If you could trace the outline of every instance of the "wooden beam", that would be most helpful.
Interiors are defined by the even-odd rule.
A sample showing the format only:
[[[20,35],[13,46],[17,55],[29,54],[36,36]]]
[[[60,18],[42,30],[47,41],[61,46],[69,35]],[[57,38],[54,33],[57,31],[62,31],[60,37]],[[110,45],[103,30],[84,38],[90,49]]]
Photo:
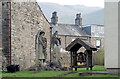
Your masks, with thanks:
[[[72,66],[73,68],[73,61],[72,63],[73,59],[72,56],[73,58],[72,54],[73,56],[73,52],[71,50],[71,70],[73,70]]]

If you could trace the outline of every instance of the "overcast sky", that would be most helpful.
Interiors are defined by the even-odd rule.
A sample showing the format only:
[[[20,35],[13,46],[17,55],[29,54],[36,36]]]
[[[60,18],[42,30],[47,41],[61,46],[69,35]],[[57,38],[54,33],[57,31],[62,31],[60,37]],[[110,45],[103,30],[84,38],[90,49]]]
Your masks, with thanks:
[[[82,5],[94,7],[104,7],[104,0],[36,0],[39,2],[47,2],[56,3],[64,5]]]

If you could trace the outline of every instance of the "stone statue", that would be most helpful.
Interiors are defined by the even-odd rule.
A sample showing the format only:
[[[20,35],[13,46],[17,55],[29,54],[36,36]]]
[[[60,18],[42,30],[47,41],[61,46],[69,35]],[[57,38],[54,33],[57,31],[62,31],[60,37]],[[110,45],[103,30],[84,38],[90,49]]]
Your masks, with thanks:
[[[58,32],[57,31],[53,34],[52,39],[52,50],[53,48],[52,55],[52,63],[53,61],[54,65],[59,66],[61,65],[59,61],[60,61],[60,51],[61,47],[60,49],[61,44],[61,40],[58,36]]]
[[[47,39],[44,37],[45,33],[45,32],[41,31],[39,34],[38,41],[38,62],[39,60],[38,64],[41,66],[44,65],[45,61],[46,63],[47,54],[46,50],[47,46]]]
[[[58,36],[58,31],[57,31],[53,34],[52,39],[52,44],[54,48],[54,45],[59,46],[61,45],[61,38],[58,37],[57,34]]]

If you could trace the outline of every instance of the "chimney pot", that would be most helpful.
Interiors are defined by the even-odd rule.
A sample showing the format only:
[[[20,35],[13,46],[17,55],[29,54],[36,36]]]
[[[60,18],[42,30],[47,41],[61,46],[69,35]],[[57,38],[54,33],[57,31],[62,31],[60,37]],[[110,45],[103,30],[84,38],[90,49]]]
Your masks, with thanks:
[[[77,14],[76,13],[75,25],[80,26],[82,26],[82,22],[81,13]]]
[[[52,14],[51,21],[52,24],[56,25],[58,21],[58,19],[57,12],[55,10]]]

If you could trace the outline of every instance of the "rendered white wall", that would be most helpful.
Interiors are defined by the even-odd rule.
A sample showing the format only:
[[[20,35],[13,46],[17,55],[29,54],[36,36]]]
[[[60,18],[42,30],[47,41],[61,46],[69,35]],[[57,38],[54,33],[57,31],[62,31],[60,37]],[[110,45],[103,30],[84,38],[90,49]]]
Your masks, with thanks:
[[[120,46],[119,48],[120,44],[119,42],[120,40],[120,34],[119,36],[120,28],[119,30],[120,26],[119,20],[120,18],[120,13],[119,15],[120,9],[120,3],[117,3],[120,1],[116,0],[117,1],[113,0],[115,1],[113,3],[112,0],[110,1],[112,2],[108,2],[108,0],[107,1],[106,3],[105,1],[105,67],[108,68],[120,68],[120,64],[119,66],[118,62],[120,63],[118,55],[120,56]]]

